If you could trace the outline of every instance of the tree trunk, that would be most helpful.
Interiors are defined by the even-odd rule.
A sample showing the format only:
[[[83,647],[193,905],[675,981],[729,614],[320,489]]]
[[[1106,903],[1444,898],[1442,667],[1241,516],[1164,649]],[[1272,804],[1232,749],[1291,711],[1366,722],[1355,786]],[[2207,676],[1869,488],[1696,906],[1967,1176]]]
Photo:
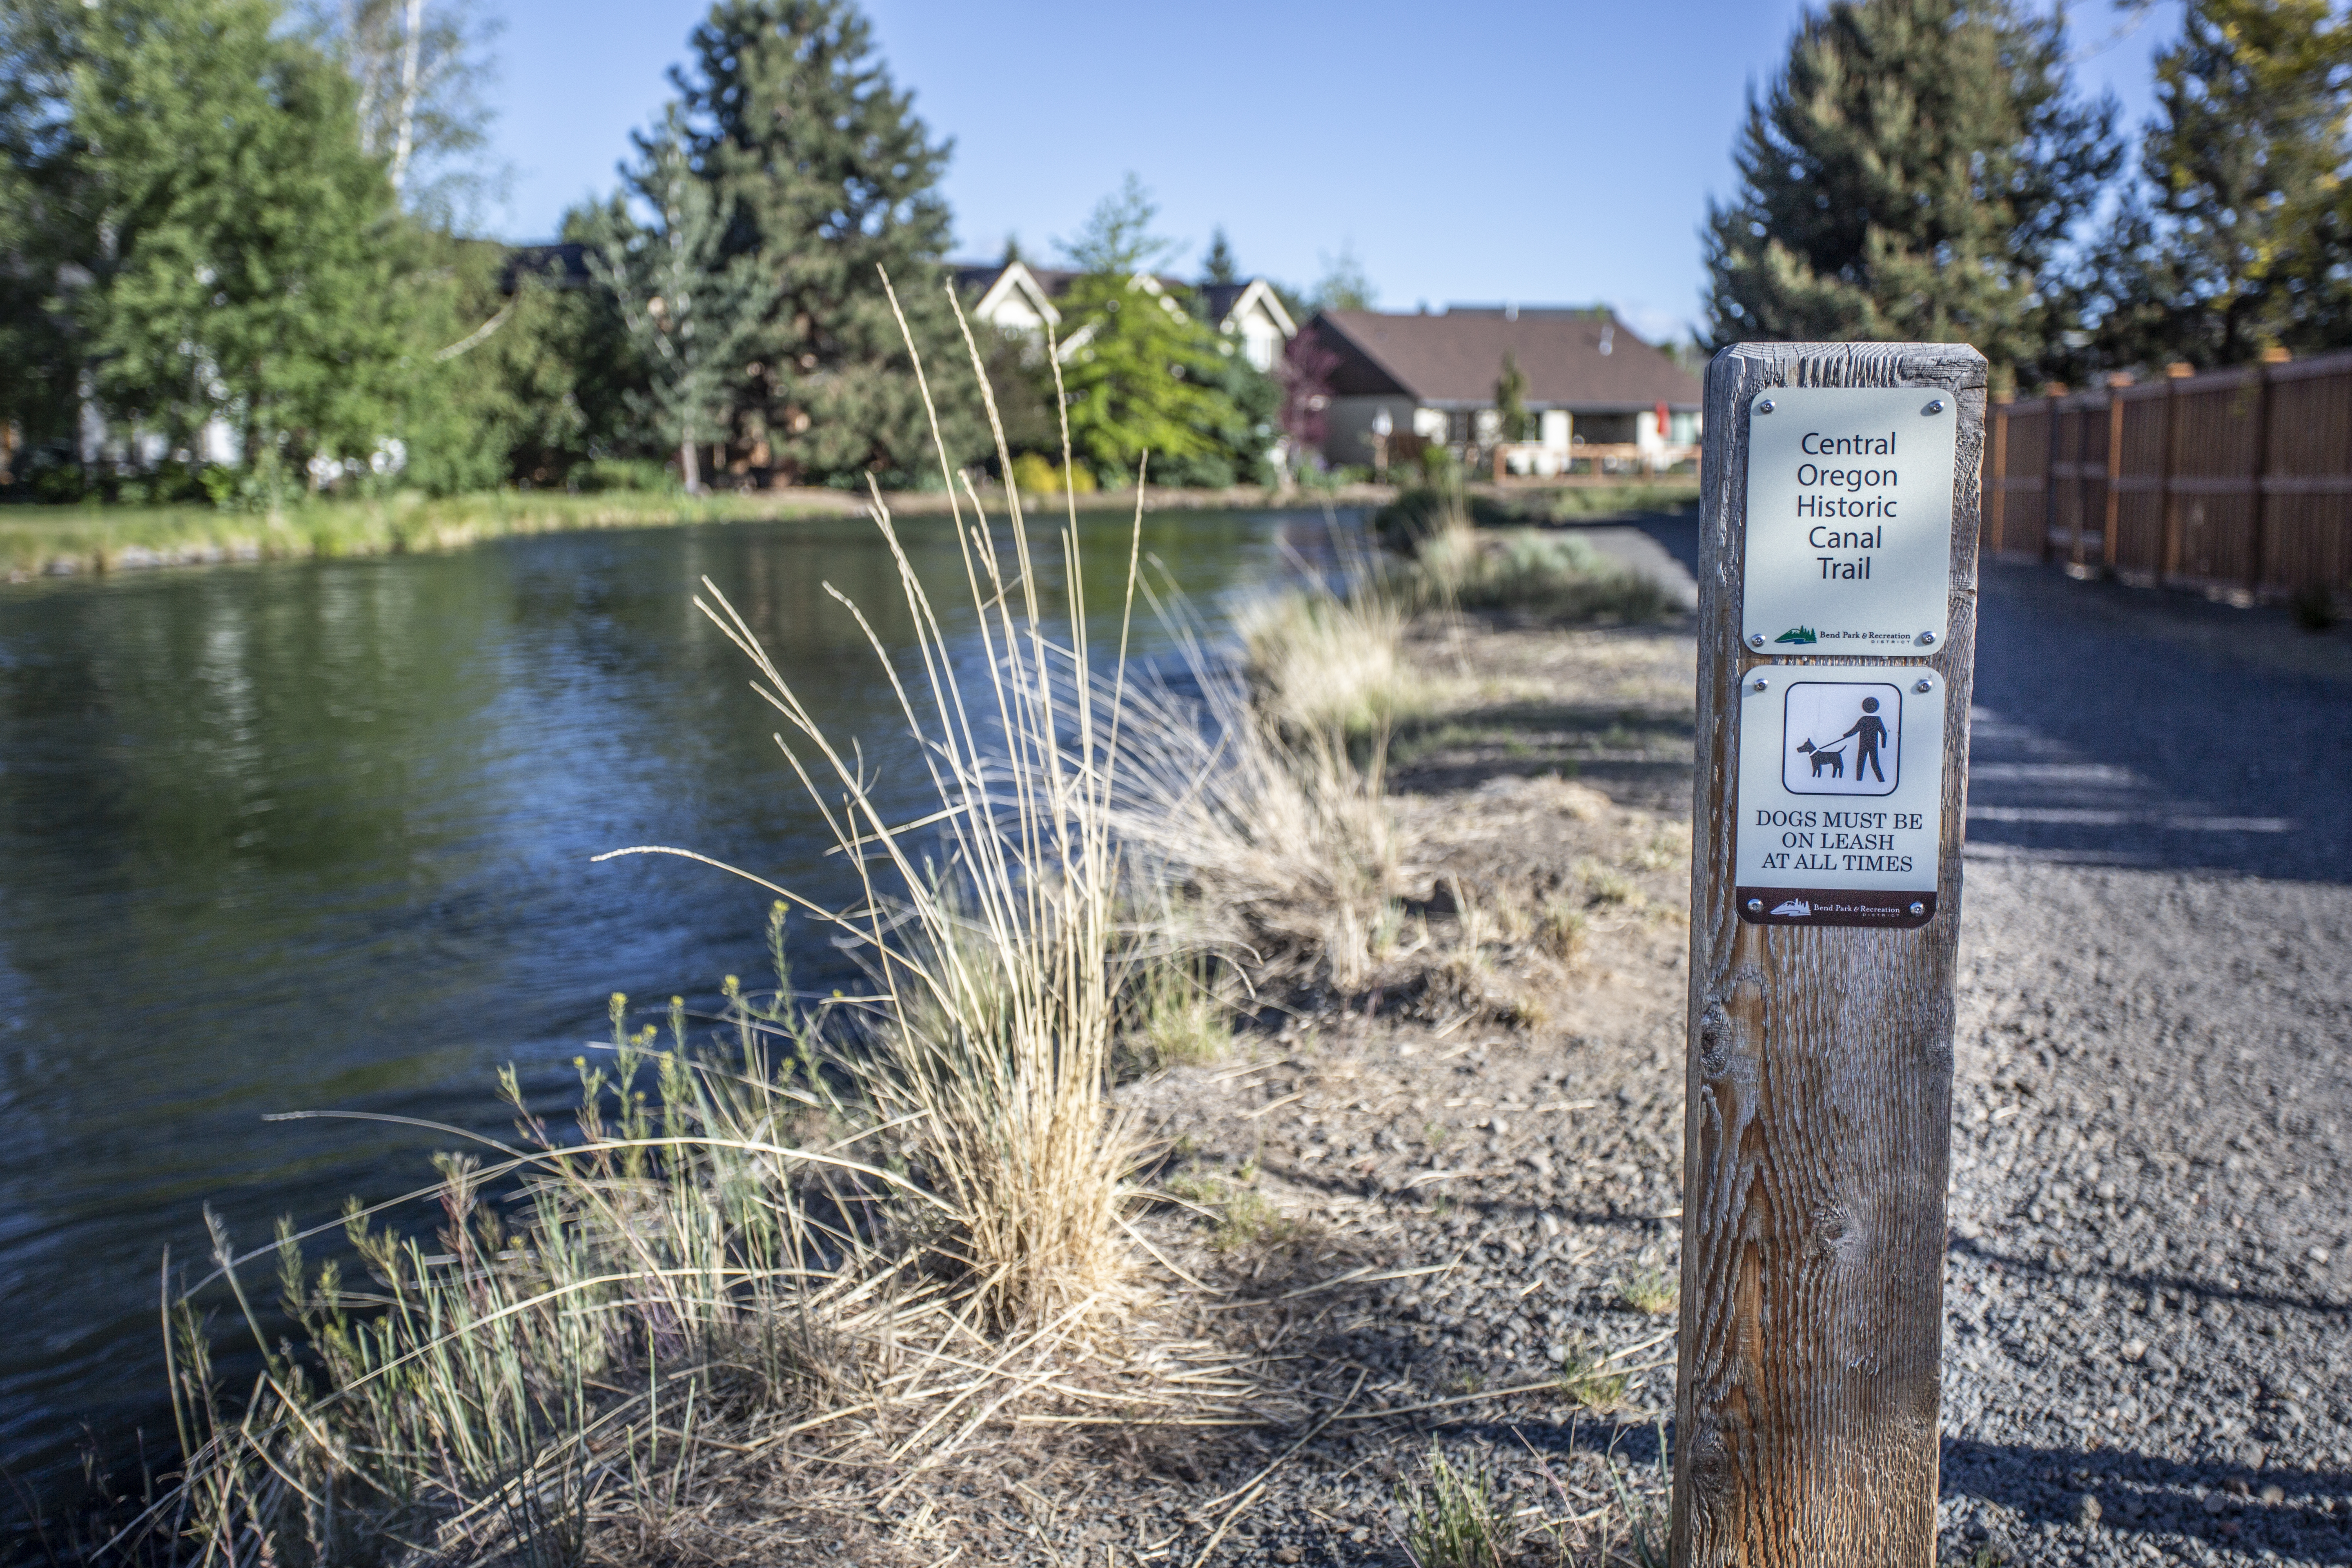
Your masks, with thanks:
[[[678,448],[681,479],[688,494],[699,494],[701,490],[698,447],[691,437],[681,439]]]
[[[404,11],[404,37],[401,72],[401,93],[394,147],[390,165],[390,180],[396,195],[402,195],[406,167],[413,151],[415,124],[419,89],[423,0],[407,0]]]

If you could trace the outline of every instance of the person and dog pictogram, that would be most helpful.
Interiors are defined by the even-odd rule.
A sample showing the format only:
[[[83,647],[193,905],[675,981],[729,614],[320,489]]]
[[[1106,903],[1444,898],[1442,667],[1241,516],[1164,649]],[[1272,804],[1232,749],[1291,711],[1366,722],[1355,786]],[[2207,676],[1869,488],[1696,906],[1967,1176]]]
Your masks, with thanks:
[[[1862,713],[1854,725],[1832,742],[1819,744],[1810,739],[1798,745],[1798,752],[1808,755],[1813,778],[1821,778],[1826,770],[1832,777],[1844,778],[1844,742],[1850,739],[1856,742],[1853,779],[1858,784],[1864,780],[1866,766],[1881,784],[1886,782],[1880,763],[1880,749],[1890,734],[1885,722],[1877,717],[1878,699],[1866,697],[1861,700]]]

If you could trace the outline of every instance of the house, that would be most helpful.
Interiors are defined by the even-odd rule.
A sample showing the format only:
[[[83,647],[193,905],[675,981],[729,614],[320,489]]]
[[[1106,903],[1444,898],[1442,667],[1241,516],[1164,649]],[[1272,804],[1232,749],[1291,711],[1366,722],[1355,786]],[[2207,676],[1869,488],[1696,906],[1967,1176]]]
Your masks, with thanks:
[[[1065,335],[1062,315],[1055,301],[1066,293],[1079,273],[1032,266],[1017,258],[995,264],[957,266],[954,274],[971,317],[1005,331],[1042,336],[1049,323],[1057,333],[1060,354],[1066,359],[1085,342],[1085,329]],[[1198,285],[1194,293],[1205,317],[1260,371],[1270,372],[1298,328],[1270,285],[1261,278],[1238,282]],[[1139,273],[1129,285],[1173,308],[1172,289],[1193,287],[1171,278]]]
[[[1558,475],[1584,457],[1602,465],[1664,468],[1695,456],[1701,433],[1703,384],[1664,353],[1630,331],[1606,309],[1454,306],[1437,313],[1392,314],[1361,310],[1324,311],[1307,329],[1335,363],[1327,374],[1324,456],[1333,464],[1370,465],[1381,461],[1398,432],[1422,444],[1445,447],[1465,462],[1493,462],[1498,474]],[[1507,355],[1525,379],[1525,405],[1533,416],[1528,440],[1504,442],[1496,395]]]

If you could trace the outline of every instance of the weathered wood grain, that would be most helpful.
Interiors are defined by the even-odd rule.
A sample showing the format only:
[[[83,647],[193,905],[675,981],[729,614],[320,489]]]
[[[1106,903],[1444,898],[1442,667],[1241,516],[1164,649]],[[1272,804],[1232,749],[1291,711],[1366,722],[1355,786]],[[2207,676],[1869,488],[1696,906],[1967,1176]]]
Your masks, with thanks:
[[[1987,380],[1985,360],[1965,345],[1739,344],[1717,354],[1708,375],[1703,482],[1697,742],[1682,1288],[1672,1559],[1681,1568],[1924,1568],[1934,1561],[1954,968],[1958,924]],[[1935,920],[1915,931],[1769,926],[1741,922],[1733,905],[1739,682],[1755,664],[1885,667],[1885,660],[1762,658],[1740,642],[1749,400],[1761,388],[1784,386],[1918,386],[1952,394],[1958,416],[1949,636],[1931,657],[1898,661],[1937,670],[1948,689],[1939,906]]]

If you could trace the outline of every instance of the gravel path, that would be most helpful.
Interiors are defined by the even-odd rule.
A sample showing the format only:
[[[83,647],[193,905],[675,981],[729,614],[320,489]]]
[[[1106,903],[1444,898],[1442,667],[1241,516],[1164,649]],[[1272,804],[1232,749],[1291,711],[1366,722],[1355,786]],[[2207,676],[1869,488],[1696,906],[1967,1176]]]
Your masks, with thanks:
[[[1945,1410],[1947,1559],[2057,1563],[2352,1562],[2352,643],[2294,632],[2281,618],[2001,565],[1988,572],[1975,722],[1960,986]]]
[[[2284,618],[2000,564],[1986,574],[1958,1001],[1941,1558],[1950,1564],[2352,1563],[2352,637],[2299,634]],[[1351,1301],[1324,1321],[1319,1353],[1428,1392],[1517,1384],[1580,1346],[1631,1351],[1666,1321],[1629,1307],[1625,1286],[1675,1263],[1681,1096],[1680,876],[1628,868],[1652,916],[1601,940],[1546,1023],[1525,1034],[1316,1019],[1282,1070],[1168,1091],[1208,1157],[1262,1160],[1276,1199],[1396,1265],[1454,1265]],[[1492,697],[1398,770],[1412,811],[1459,823],[1456,870],[1477,885],[1497,874],[1481,838],[1607,858],[1594,830],[1629,841],[1687,810],[1688,641],[1618,642],[1486,633],[1465,657]],[[1655,1420],[1671,1408],[1671,1364],[1633,1378],[1618,1407],[1580,1414],[1553,1399],[1465,1409],[1433,1429],[1317,1441],[1214,1553],[1216,1562],[1402,1563],[1382,1519],[1433,1444],[1492,1468],[1515,1506],[1584,1502],[1607,1495],[1609,1467],[1654,1498]],[[1538,775],[1563,764],[1616,799],[1618,816],[1585,824],[1557,817]],[[1681,554],[1683,520],[1660,520],[1628,553]],[[1264,1461],[1238,1453],[1213,1466],[1222,1487]],[[1657,1368],[1649,1347],[1613,1364]]]

